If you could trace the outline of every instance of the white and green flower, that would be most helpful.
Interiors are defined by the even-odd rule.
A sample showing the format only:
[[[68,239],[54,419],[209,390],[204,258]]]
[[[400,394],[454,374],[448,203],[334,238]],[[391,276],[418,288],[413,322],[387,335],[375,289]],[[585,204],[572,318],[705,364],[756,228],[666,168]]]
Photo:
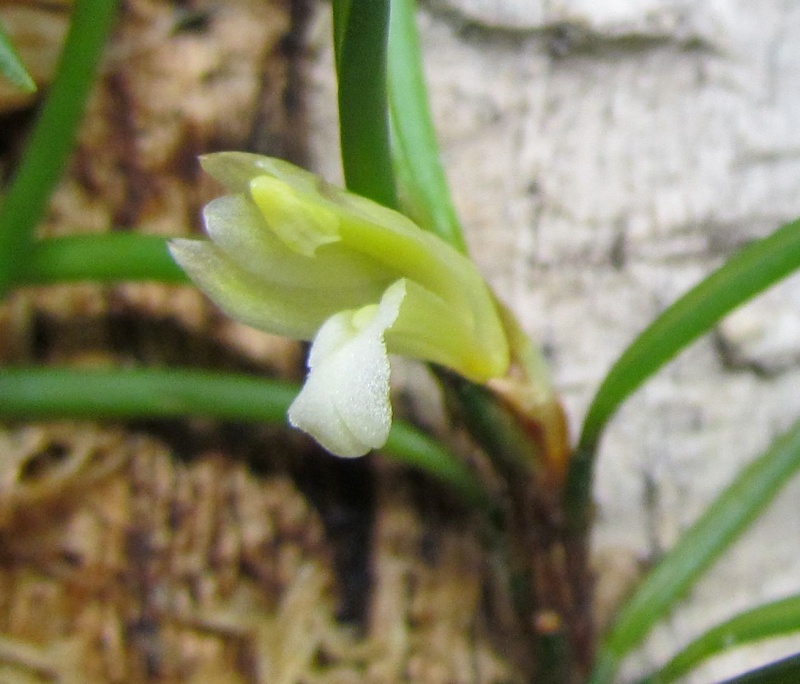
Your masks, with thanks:
[[[203,167],[232,193],[212,201],[203,211],[208,240],[175,239],[169,244],[172,256],[198,286],[230,316],[261,330],[298,339],[312,340],[307,381],[289,411],[289,422],[313,435],[325,448],[340,456],[358,456],[385,444],[391,423],[388,352],[441,364],[478,383],[506,374],[509,364],[509,347],[494,299],[473,263],[438,237],[419,228],[405,216],[336,187],[287,162],[247,153],[226,152],[209,155],[202,160]]]

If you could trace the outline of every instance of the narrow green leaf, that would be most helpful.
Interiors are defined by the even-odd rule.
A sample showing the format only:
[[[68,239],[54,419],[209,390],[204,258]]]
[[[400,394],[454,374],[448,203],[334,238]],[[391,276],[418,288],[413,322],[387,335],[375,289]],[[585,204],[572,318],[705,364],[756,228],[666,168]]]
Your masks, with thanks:
[[[640,680],[638,684],[667,684],[683,676],[703,661],[724,651],[742,646],[752,642],[800,631],[800,594],[762,605],[739,614],[707,631],[689,644],[665,665],[653,674]]]
[[[0,368],[0,414],[5,418],[42,419],[58,418],[95,419],[132,419],[192,416],[211,417],[226,420],[284,422],[287,409],[299,389],[291,384],[243,375],[220,374],[211,371],[164,369],[83,369],[43,367]]]
[[[720,684],[793,684],[800,681],[800,654],[797,654],[725,681]]]
[[[340,140],[343,167],[347,189],[391,208],[396,208],[396,194],[392,167],[387,99],[386,73],[389,14],[389,0],[335,0],[334,13],[334,40],[338,48],[338,89]]]
[[[624,352],[606,376],[592,402],[584,422],[580,444],[583,449],[594,448],[607,422],[626,398],[686,346],[711,329],[723,317],[734,309],[791,273],[800,266],[800,219],[785,225],[768,237],[755,241],[730,258],[726,263],[683,296],[660,315]]]
[[[0,297],[4,296],[22,271],[31,252],[34,230],[45,212],[48,199],[60,176],[72,148],[75,135],[106,39],[115,13],[116,3],[112,0],[76,0],[69,29],[54,79],[22,159],[0,206]]]
[[[346,29],[352,0],[333,0],[332,4],[333,22],[333,40],[335,55],[335,62],[338,74],[340,66],[340,58]]]
[[[800,420],[763,454],[741,471],[734,481],[716,499],[702,516],[683,534],[678,542],[648,575],[631,598],[621,609],[613,626],[601,645],[595,669],[590,680],[590,684],[610,684],[623,657],[641,642],[655,623],[665,615],[686,592],[703,571],[720,556],[763,510],[800,467]]]
[[[110,282],[151,280],[168,283],[189,283],[188,278],[172,259],[167,250],[168,238],[134,233],[113,232],[101,234],[84,234],[44,239],[34,242],[30,257],[19,277],[19,285],[41,285],[81,281]]]
[[[723,317],[737,307],[796,270],[800,265],[800,219],[785,225],[768,237],[755,241],[734,255],[721,267],[679,299],[654,320],[622,354],[604,379],[591,404],[584,422],[578,448],[571,462],[567,483],[567,497],[572,524],[579,527],[587,525],[590,516],[591,484],[596,450],[603,431],[618,408],[646,379],[653,375],[680,351],[708,331]]]
[[[431,115],[425,83],[419,39],[415,22],[415,0],[392,0],[389,36],[388,74],[390,107],[396,171],[401,190],[400,198],[401,209],[421,226],[435,233],[462,252],[467,251],[462,229],[454,208],[441,161],[438,143]]]
[[[18,53],[2,25],[0,23],[0,72],[15,86],[24,92],[28,93],[32,93],[37,90],[37,86],[23,64]]]
[[[286,411],[300,390],[299,386],[265,378],[200,370],[168,369],[78,369],[42,367],[0,368],[0,416],[4,419],[44,419],[67,418],[94,420],[160,419],[193,416],[248,422],[286,423]],[[459,459],[430,437],[402,421],[395,421],[383,452],[397,461],[423,470],[455,490],[470,504],[488,508],[492,505],[485,490],[475,476]]]

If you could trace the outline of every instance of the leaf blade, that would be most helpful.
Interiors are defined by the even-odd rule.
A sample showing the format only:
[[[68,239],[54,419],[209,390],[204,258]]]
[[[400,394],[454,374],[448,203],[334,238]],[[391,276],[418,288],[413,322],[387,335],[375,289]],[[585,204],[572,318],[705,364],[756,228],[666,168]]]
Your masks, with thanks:
[[[388,88],[393,147],[402,208],[407,214],[424,228],[433,232],[466,254],[467,248],[461,226],[450,195],[431,114],[425,81],[419,39],[415,22],[415,0],[392,0],[388,48]]]
[[[658,371],[685,347],[707,332],[723,317],[737,307],[800,268],[800,218],[784,225],[772,234],[748,245],[732,256],[728,261],[662,312],[625,350],[611,368],[594,396],[584,420],[578,446],[570,461],[565,494],[569,524],[576,530],[587,529],[591,519],[591,494],[594,466],[598,445],[608,423],[622,403],[647,379]]]
[[[782,437],[774,442],[768,450],[743,469],[730,485],[720,494],[704,513],[681,537],[679,541],[646,577],[631,598],[623,607],[598,652],[597,663],[589,684],[610,684],[623,657],[641,643],[653,625],[680,599],[699,576],[733,543],[774,497],[780,489],[800,468],[800,419]]]
[[[785,684],[800,681],[800,654],[797,654],[725,681],[720,684]]]
[[[35,228],[45,212],[50,195],[59,179],[73,146],[74,139],[99,62],[101,54],[116,14],[117,3],[113,0],[77,0],[72,13],[72,18],[53,82],[29,140],[22,160],[0,204],[0,297],[4,296],[8,289],[16,284],[30,254]]]
[[[0,416],[7,418],[38,419],[57,418],[125,420],[147,418],[161,419],[193,416],[235,421],[285,424],[287,409],[301,389],[297,385],[266,378],[201,370],[173,369],[86,369],[46,367],[0,368]],[[464,463],[433,438],[403,421],[395,421],[382,452],[397,461],[424,471],[455,491],[469,504],[491,510],[493,505],[484,487]]]
[[[38,87],[25,67],[13,43],[0,22],[0,71],[8,80],[13,85],[25,93],[35,93]]]
[[[800,594],[764,604],[738,614],[710,629],[687,645],[667,663],[656,672],[640,680],[637,684],[667,684],[686,674],[701,662],[728,649],[741,646],[756,641],[800,631]]]
[[[396,208],[396,193],[390,149],[386,70],[389,15],[389,0],[334,0],[334,40],[337,50],[339,123],[341,155],[346,185],[349,190],[391,208]]]
[[[665,310],[652,324],[648,326],[622,354],[607,375],[597,392],[584,421],[580,444],[585,449],[596,446],[603,429],[622,402],[646,380],[689,344],[708,331],[726,314],[800,267],[800,220],[795,220],[781,227],[771,235],[751,243],[730,258],[727,262]]]

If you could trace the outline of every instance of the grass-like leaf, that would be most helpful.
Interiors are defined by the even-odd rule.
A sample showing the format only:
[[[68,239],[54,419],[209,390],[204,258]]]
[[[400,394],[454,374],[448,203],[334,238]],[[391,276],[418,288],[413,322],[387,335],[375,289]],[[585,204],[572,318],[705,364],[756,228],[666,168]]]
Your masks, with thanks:
[[[584,422],[580,443],[581,448],[591,450],[595,447],[607,422],[626,398],[686,346],[711,329],[726,314],[800,267],[800,219],[783,226],[770,236],[753,242],[734,255],[721,267],[683,296],[660,315],[624,352],[606,376],[592,402]]]
[[[590,684],[610,684],[622,659],[645,638],[651,628],[686,592],[694,582],[750,524],[763,510],[779,490],[800,469],[800,420],[789,431],[772,445],[770,449],[745,468],[712,504],[702,516],[683,534],[678,542],[646,577],[630,600],[621,609],[613,626],[601,645],[595,669],[590,680]]]
[[[34,230],[45,212],[48,199],[60,176],[72,147],[76,130],[81,119],[86,99],[95,75],[98,62],[115,14],[116,4],[113,0],[76,0],[69,29],[53,82],[20,164],[0,206],[0,298],[14,285],[30,254]]]
[[[800,594],[768,603],[746,611],[731,618],[709,630],[693,641],[656,672],[640,680],[637,684],[669,684],[690,671],[701,662],[721,652],[757,641],[800,631]]]
[[[0,416],[4,419],[36,419],[69,418],[95,420],[161,419],[194,416],[244,422],[286,423],[286,411],[301,388],[293,384],[246,375],[197,370],[171,369],[84,369],[29,367],[0,369]],[[402,421],[395,421],[382,452],[398,461],[422,470],[451,487],[471,505],[489,508],[491,504],[485,489],[465,465],[435,440]]]
[[[713,327],[719,320],[731,311],[800,267],[800,219],[783,226],[770,236],[753,242],[734,255],[721,267],[679,299],[654,320],[623,353],[606,376],[592,402],[584,422],[578,447],[570,465],[567,496],[573,526],[587,526],[590,516],[591,486],[595,456],[599,440],[608,422],[622,403],[648,378],[653,375],[679,352]]]
[[[18,53],[9,37],[0,23],[0,71],[8,80],[12,84],[24,92],[28,93],[32,93],[37,90],[37,86],[22,62]]]
[[[19,285],[42,285],[80,281],[107,282],[134,281],[157,281],[167,283],[190,283],[189,279],[172,259],[167,250],[167,238],[136,233],[112,232],[100,234],[86,234],[44,239],[34,242],[30,256],[18,280]]]
[[[393,137],[393,150],[400,193],[401,209],[422,227],[432,231],[461,251],[466,252],[464,236],[451,199],[431,115],[425,82],[418,34],[415,22],[415,0],[392,0],[388,50],[388,72],[389,100]]]
[[[334,0],[334,42],[337,48],[338,94],[341,154],[346,185],[348,189],[390,208],[396,208],[396,194],[390,148],[386,69],[389,22],[389,0]]]

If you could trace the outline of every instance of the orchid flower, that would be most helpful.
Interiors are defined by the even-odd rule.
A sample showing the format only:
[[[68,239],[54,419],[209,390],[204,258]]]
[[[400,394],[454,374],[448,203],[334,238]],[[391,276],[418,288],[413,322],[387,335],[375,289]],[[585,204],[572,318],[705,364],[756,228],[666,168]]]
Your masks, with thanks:
[[[209,202],[203,213],[208,240],[176,239],[170,242],[170,253],[198,287],[231,317],[266,332],[311,342],[306,383],[288,411],[289,423],[311,434],[323,447],[340,456],[359,456],[385,444],[391,424],[389,352],[446,366],[473,381],[482,383],[505,374],[509,366],[509,344],[494,298],[473,263],[441,239],[424,230],[399,213],[331,185],[311,173],[281,160],[246,153],[226,152],[204,156],[201,165],[231,193]]]

